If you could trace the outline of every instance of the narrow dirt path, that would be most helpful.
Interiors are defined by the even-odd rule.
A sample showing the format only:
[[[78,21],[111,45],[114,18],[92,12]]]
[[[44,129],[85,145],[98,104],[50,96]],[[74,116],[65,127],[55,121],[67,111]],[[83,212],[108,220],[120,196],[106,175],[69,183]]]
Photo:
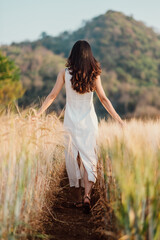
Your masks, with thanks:
[[[72,208],[68,202],[73,202],[74,198],[72,190],[69,185],[69,182],[66,170],[65,168],[60,182],[60,190],[56,196],[56,200],[53,205],[50,215],[51,220],[49,221],[51,224],[44,224],[45,233],[48,237],[48,239],[57,240],[103,240],[116,239],[114,238],[106,237],[103,233],[105,230],[113,232],[114,226],[114,222],[111,215],[111,220],[106,222],[106,211],[111,211],[105,207],[105,211],[102,207],[100,201],[100,195],[98,191],[99,187],[96,183],[92,190],[91,201],[92,210],[90,214],[84,214],[82,208]],[[84,192],[84,188],[82,188],[82,195]],[[108,225],[111,221],[113,225]],[[100,231],[97,230],[100,229]],[[106,226],[107,223],[107,228]]]

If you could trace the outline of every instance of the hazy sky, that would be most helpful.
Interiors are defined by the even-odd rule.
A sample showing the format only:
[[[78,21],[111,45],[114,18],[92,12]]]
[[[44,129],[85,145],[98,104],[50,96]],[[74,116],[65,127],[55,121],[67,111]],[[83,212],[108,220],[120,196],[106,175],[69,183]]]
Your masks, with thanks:
[[[147,26],[155,27],[155,30],[160,32],[160,0],[91,0],[22,0],[0,0],[0,44],[9,44],[14,41],[19,42],[25,40],[33,40],[38,39],[41,32],[45,31],[50,35],[55,36],[61,32],[67,30],[74,30],[78,28],[82,25],[82,20],[88,20],[94,17],[104,13],[109,10],[113,10],[120,11],[127,15],[132,15],[136,20],[140,20],[147,24]]]

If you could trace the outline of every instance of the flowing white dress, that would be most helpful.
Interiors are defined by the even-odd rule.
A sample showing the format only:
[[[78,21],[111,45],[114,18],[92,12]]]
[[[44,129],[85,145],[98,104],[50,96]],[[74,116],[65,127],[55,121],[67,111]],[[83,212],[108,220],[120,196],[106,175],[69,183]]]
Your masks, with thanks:
[[[65,70],[65,78],[66,100],[66,106],[64,116],[64,120],[63,124],[65,131],[65,145],[65,151],[64,149],[65,156],[65,160],[66,168],[69,180],[70,187],[79,187],[79,179],[81,179],[81,186],[84,187],[84,166],[88,174],[88,180],[95,183],[97,178],[97,164],[98,158],[97,153],[98,148],[97,144],[98,130],[98,121],[93,102],[93,92],[81,94],[77,92],[72,88],[70,78],[71,80],[71,75],[67,67]],[[80,156],[81,162],[80,169],[77,160],[78,151]]]

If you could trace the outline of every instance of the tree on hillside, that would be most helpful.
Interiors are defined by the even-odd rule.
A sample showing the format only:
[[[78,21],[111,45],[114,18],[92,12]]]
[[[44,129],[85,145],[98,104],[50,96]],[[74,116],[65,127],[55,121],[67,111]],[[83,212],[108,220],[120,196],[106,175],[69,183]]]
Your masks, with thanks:
[[[6,106],[11,103],[15,100],[23,96],[23,95],[25,91],[20,80],[20,70],[14,63],[14,61],[5,56],[0,52],[0,105]]]
[[[43,32],[40,34],[40,38],[44,39],[45,38],[49,35],[45,32]]]

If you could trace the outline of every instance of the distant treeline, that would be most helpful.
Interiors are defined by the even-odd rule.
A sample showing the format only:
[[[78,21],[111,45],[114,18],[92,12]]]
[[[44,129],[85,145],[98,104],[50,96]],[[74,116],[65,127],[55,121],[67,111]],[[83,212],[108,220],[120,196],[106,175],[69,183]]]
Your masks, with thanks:
[[[38,40],[33,42],[12,43],[10,46],[1,46],[2,50],[8,56],[15,61],[16,65],[20,67],[21,73],[21,79],[23,86],[27,89],[23,97],[18,99],[19,105],[25,107],[29,105],[33,102],[39,102],[40,98],[45,97],[51,90],[54,85],[59,70],[65,67],[66,60],[75,41],[82,39],[86,39],[91,45],[94,55],[100,62],[103,70],[101,77],[103,86],[107,96],[111,101],[116,110],[122,117],[125,116],[155,116],[160,114],[160,36],[154,32],[152,28],[147,27],[143,22],[137,21],[130,16],[126,16],[119,12],[109,11],[104,14],[87,21],[83,27],[73,32],[66,31],[55,37],[49,36],[47,33],[43,32]],[[61,111],[65,104],[65,90],[63,89],[61,93],[55,101],[50,109]],[[107,116],[95,93],[95,103],[96,111],[100,117]]]

